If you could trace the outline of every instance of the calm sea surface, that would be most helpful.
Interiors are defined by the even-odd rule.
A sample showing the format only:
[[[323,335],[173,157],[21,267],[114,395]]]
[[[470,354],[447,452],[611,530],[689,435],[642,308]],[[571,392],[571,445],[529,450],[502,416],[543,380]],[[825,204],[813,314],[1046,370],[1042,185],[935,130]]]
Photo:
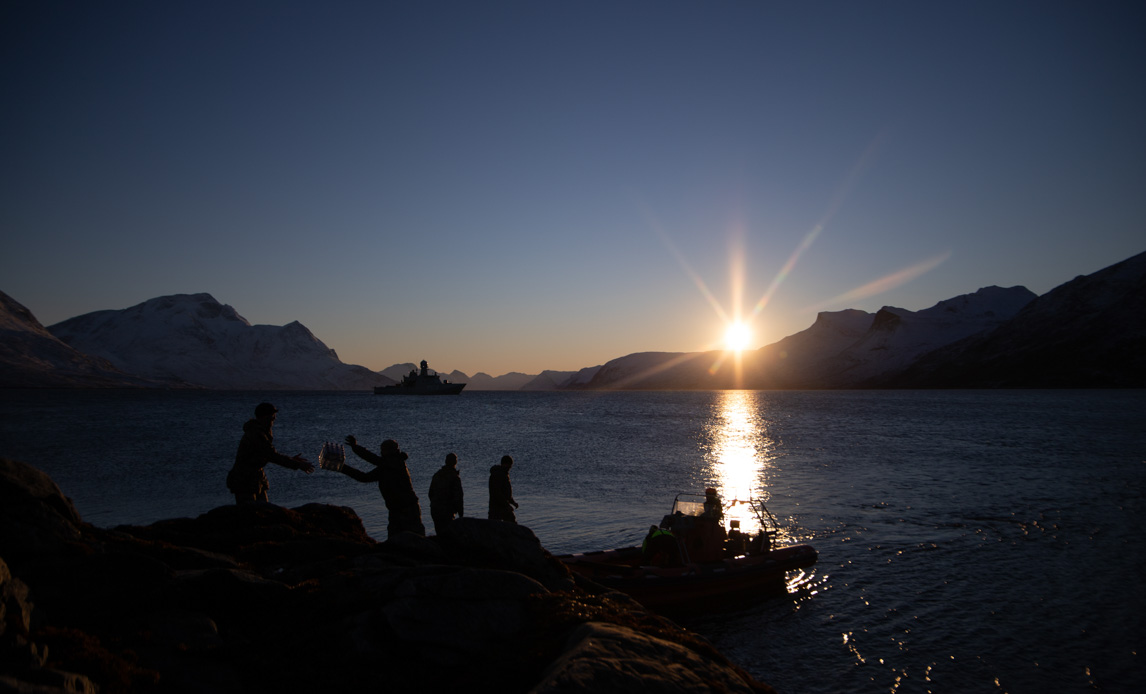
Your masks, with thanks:
[[[759,495],[789,528],[788,541],[814,544],[821,560],[811,569],[790,576],[788,596],[740,605],[684,622],[757,677],[790,694],[850,692],[1138,692],[1146,647],[1146,549],[1143,494],[1146,487],[1146,391],[1032,391],[553,393],[467,392],[455,398],[394,398],[355,393],[226,393],[99,391],[0,391],[0,456],[24,460],[50,473],[87,521],[105,527],[197,515],[232,501],[224,483],[244,423],[262,399],[280,407],[275,433],[278,450],[316,460],[323,442],[353,434],[370,449],[392,437],[410,454],[409,467],[430,528],[425,490],[447,452],[458,453],[469,515],[485,517],[488,470],[506,453],[516,458],[512,477],[520,518],[554,554],[633,544],[667,511],[675,494],[716,486],[727,499]],[[289,507],[313,501],[354,507],[375,539],[385,539],[385,511],[376,488],[321,469],[310,476],[270,465],[271,501]]]

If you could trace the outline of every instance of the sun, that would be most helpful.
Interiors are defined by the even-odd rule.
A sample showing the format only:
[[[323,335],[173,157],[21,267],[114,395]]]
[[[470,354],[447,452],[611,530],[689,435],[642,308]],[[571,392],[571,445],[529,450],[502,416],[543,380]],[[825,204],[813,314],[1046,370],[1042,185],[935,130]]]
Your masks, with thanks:
[[[738,352],[748,348],[752,339],[752,331],[748,325],[739,321],[730,324],[726,330],[724,338],[726,349],[730,351],[734,351]]]

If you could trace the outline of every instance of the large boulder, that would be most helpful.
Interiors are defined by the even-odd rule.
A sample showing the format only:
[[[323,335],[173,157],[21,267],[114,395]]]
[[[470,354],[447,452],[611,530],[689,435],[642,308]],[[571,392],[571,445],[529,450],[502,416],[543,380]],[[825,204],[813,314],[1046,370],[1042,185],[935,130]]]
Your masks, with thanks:
[[[445,549],[460,560],[474,566],[499,567],[522,573],[533,578],[553,590],[570,590],[573,586],[573,580],[568,570],[545,550],[536,536],[529,528],[508,522],[476,518],[463,517],[455,520],[446,526],[439,536],[439,540]]]
[[[26,557],[57,553],[80,540],[80,516],[71,502],[48,475],[29,465],[0,457],[0,554],[11,557],[17,555]]]
[[[771,689],[747,680],[726,666],[707,658],[683,645],[614,624],[590,622],[576,628],[570,635],[565,653],[552,664],[531,694],[557,694],[567,692],[612,692],[639,691],[646,694],[674,694],[719,692],[748,694],[769,691]]]

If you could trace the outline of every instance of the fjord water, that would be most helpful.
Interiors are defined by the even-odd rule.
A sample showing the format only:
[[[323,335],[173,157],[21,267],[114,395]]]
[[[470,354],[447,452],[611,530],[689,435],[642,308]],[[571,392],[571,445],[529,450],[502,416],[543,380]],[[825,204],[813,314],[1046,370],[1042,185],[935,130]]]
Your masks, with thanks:
[[[274,435],[279,452],[316,458],[323,443],[353,433],[370,449],[392,437],[410,454],[409,466],[429,526],[426,488],[447,452],[458,453],[468,515],[486,515],[488,469],[507,453],[517,460],[512,475],[519,517],[554,554],[633,544],[668,510],[675,493],[717,487],[726,499],[758,494],[788,529],[785,541],[810,543],[820,552],[817,566],[790,576],[787,596],[740,603],[683,620],[741,666],[783,692],[1122,692],[1137,685],[1143,665],[1146,564],[1143,492],[1146,485],[1146,393],[1139,391],[962,391],[505,393],[469,391],[455,398],[382,398],[363,393],[251,393],[112,391],[0,391],[0,456],[27,461],[51,474],[88,522],[105,527],[196,515],[232,501],[223,483],[244,423],[258,402],[269,399],[280,408]],[[354,507],[375,539],[385,539],[385,511],[376,488],[321,469],[310,476],[270,465],[271,501],[289,507],[313,501]]]

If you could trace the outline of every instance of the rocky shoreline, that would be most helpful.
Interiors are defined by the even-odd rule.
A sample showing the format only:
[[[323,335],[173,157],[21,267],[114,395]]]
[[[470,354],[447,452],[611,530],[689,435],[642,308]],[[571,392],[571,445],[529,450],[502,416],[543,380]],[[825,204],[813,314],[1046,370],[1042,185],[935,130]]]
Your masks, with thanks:
[[[425,538],[408,533],[381,544],[367,535],[358,516],[349,508],[313,503],[290,510],[270,504],[218,507],[200,516],[104,530],[83,522],[73,505],[47,474],[25,463],[0,458],[0,692],[330,692],[488,690],[543,693],[593,691],[689,692],[773,692],[727,659],[701,637],[647,610],[626,596],[573,577],[525,527],[481,519],[462,518],[445,534]]]

